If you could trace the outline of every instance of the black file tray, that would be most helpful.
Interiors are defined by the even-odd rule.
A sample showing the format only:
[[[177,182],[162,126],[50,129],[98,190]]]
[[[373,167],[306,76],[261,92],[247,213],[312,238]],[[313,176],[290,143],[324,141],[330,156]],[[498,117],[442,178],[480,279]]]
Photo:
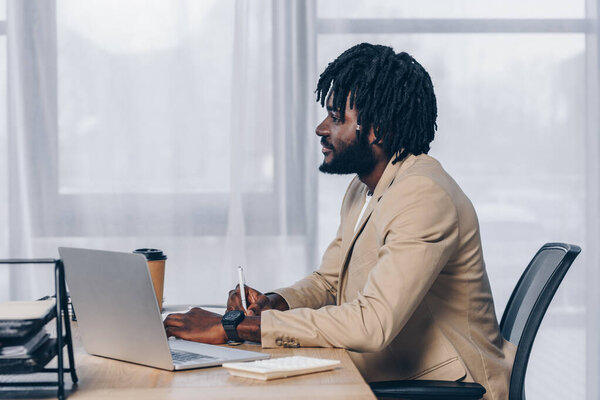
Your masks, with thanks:
[[[32,325],[39,325],[36,329],[43,329],[46,323],[56,317],[56,338],[50,339],[26,358],[4,358],[0,360],[0,375],[12,375],[36,373],[57,373],[57,381],[0,382],[0,386],[24,387],[31,386],[58,386],[58,391],[57,395],[59,400],[64,400],[65,396],[64,387],[64,374],[69,372],[74,386],[78,380],[75,368],[71,329],[69,317],[63,264],[61,260],[51,259],[10,259],[8,260],[0,260],[0,264],[54,264],[55,276],[55,290],[56,306],[54,310],[41,321],[32,321]],[[46,368],[46,365],[57,355],[57,368]],[[69,367],[65,369],[63,357],[66,345],[69,363]],[[63,322],[65,331],[63,336]]]

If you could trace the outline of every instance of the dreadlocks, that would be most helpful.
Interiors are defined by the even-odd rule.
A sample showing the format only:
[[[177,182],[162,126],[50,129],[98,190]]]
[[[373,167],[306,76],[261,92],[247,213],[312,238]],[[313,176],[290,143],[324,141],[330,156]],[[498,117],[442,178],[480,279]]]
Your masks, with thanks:
[[[340,117],[343,122],[348,94],[351,108],[356,106],[358,114],[358,123],[366,135],[373,126],[377,143],[381,142],[383,149],[387,155],[394,158],[393,163],[400,161],[410,154],[417,155],[428,152],[437,127],[436,121],[437,113],[436,99],[429,74],[415,59],[405,52],[396,54],[391,47],[361,43],[347,50],[331,63],[320,76],[316,89],[317,99],[324,106],[327,96],[333,94],[333,108],[340,112]]]

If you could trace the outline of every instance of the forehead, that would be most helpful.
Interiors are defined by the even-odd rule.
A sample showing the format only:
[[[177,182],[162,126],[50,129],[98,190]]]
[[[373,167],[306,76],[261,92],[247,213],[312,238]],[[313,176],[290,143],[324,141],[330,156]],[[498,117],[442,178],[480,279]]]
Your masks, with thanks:
[[[333,109],[333,92],[332,92],[327,96],[326,105],[327,109],[329,110]]]
[[[338,109],[334,109],[333,102],[334,96],[335,96],[333,92],[331,92],[328,96],[326,102],[326,106],[328,110],[335,111],[341,111]],[[353,111],[356,111],[355,107],[351,107],[350,100],[350,98],[351,94],[349,93],[346,99],[345,106],[345,113],[349,113]]]

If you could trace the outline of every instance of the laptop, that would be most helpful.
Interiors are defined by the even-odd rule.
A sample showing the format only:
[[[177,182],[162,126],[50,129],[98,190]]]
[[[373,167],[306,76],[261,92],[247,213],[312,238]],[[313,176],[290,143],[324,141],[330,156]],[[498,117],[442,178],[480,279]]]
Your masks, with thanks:
[[[65,275],[78,321],[78,326],[83,345],[86,351],[91,354],[168,370],[179,370],[217,366],[227,362],[256,360],[269,358],[270,354],[235,349],[225,346],[218,346],[177,339],[167,338],[147,265],[145,256],[140,254],[73,248],[59,247],[59,253],[65,267]]]

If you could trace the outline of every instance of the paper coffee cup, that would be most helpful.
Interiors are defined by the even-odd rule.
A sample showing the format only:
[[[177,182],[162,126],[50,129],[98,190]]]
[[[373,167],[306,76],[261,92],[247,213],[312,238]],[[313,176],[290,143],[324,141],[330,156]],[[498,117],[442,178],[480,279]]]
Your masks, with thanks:
[[[164,287],[165,265],[167,257],[160,249],[142,248],[134,250],[134,253],[143,254],[146,258],[150,274],[153,284],[159,308],[162,313],[163,293]]]

